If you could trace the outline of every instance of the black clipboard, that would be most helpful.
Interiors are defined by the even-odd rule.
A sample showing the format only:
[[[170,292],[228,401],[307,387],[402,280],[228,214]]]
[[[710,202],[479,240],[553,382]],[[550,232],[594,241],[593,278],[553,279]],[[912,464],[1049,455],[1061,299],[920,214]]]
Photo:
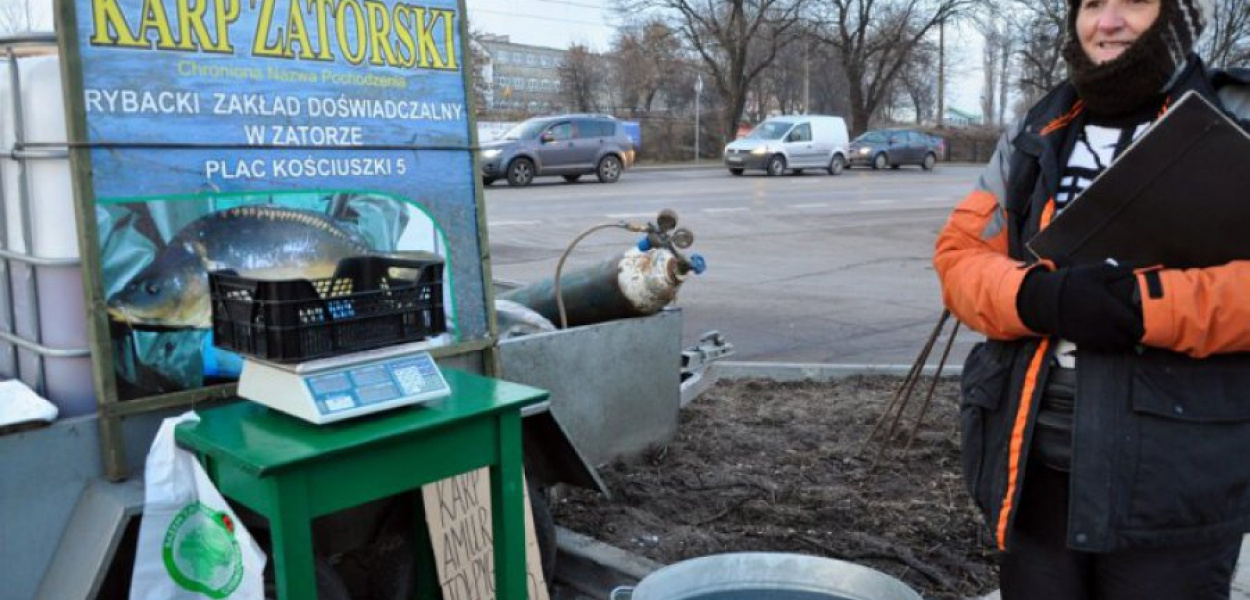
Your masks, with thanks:
[[[1150,130],[1135,142],[1046,228],[1026,244],[1037,258],[1056,259],[1075,264],[1112,260],[1127,266],[1140,267],[1158,265],[1180,268],[1212,266],[1250,257],[1250,137],[1240,126],[1198,93],[1187,92]]]

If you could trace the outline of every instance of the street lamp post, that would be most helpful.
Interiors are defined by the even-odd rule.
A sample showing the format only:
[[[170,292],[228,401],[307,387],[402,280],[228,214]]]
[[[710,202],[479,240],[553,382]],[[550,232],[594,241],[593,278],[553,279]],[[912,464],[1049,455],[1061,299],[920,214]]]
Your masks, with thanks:
[[[701,94],[703,88],[703,84],[701,74],[698,74],[695,84],[696,99],[695,106],[695,135],[694,144],[695,154],[694,158],[696,163],[700,160],[700,156],[699,150],[700,146],[700,116]]]

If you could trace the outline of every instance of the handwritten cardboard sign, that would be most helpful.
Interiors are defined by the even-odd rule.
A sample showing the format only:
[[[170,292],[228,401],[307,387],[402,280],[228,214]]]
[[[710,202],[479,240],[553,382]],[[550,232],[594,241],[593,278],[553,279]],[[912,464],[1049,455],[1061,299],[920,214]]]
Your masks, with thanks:
[[[495,584],[491,500],[488,468],[484,468],[423,486],[424,507],[444,600],[494,600]],[[541,563],[527,489],[524,502],[528,600],[549,600]]]

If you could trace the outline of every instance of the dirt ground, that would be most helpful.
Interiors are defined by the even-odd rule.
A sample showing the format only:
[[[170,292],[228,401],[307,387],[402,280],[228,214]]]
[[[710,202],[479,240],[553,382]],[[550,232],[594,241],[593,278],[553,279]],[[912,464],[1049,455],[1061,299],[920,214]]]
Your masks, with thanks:
[[[903,380],[899,377],[861,376],[829,383],[722,380],[683,410],[676,440],[646,456],[600,470],[615,499],[610,501],[591,491],[575,490],[552,507],[556,523],[665,564],[704,555],[738,551],[794,552],[842,559],[869,566],[898,577],[929,599],[956,599],[984,594],[997,587],[993,554],[986,544],[979,516],[964,489],[959,472],[957,381],[940,381],[929,411],[910,451],[902,453],[930,380],[922,379],[885,454],[877,458],[882,445],[875,441],[865,448],[865,440]]]

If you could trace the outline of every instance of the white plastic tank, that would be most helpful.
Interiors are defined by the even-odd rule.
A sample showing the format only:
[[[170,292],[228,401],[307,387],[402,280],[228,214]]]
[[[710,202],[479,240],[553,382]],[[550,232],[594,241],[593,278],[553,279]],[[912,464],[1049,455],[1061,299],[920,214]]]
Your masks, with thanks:
[[[59,61],[52,43],[37,45],[25,43],[8,46],[0,40],[0,200],[3,204],[3,249],[39,259],[78,259],[79,253],[71,175],[63,144],[67,139]],[[56,351],[81,350],[88,347],[81,269],[77,264],[31,266],[20,261],[7,262],[8,290],[0,290],[0,328],[25,340]],[[0,378],[19,378],[57,405],[63,418],[95,412],[96,404],[90,357],[48,356],[0,339]],[[58,144],[33,153],[59,153],[57,159],[13,153],[18,142]]]

